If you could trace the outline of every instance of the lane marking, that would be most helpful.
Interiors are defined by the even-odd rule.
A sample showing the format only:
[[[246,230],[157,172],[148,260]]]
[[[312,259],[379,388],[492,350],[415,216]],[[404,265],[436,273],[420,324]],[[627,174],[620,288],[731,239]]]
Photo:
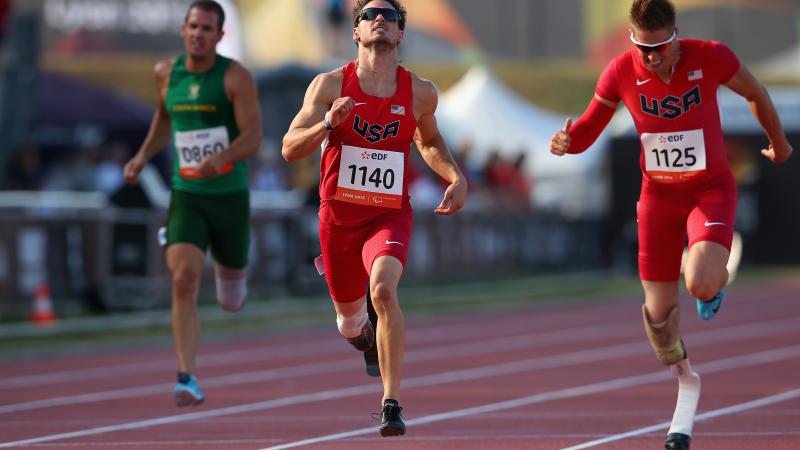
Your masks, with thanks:
[[[425,424],[514,408],[555,400],[559,400],[643,385],[673,379],[674,375],[666,369],[661,371],[614,379],[596,383],[526,396],[514,399],[422,417],[406,421],[408,426]],[[795,345],[772,350],[718,360],[710,363],[697,365],[697,370],[703,373],[709,373],[780,361],[797,357],[800,353],[800,345]],[[344,438],[373,433],[377,431],[375,426],[372,427],[316,437],[265,448],[260,450],[280,450],[315,444]],[[669,422],[660,425],[669,426]]]
[[[406,363],[418,363],[430,361],[440,361],[447,358],[466,357],[497,353],[498,347],[507,351],[535,349],[553,343],[569,343],[630,334],[630,330],[621,328],[614,323],[597,326],[505,337],[436,347],[408,352],[406,358]],[[539,358],[513,361],[503,364],[465,369],[409,379],[402,383],[405,388],[423,380],[445,377],[453,381],[484,378],[523,371],[562,367],[614,358],[622,358],[651,351],[645,342],[633,342]],[[295,366],[239,373],[201,379],[203,388],[223,387],[291,378],[341,372],[352,370],[353,364],[348,360],[336,360]],[[0,414],[5,414],[51,407],[75,405],[168,393],[173,384],[159,384],[119,389],[0,405]],[[739,325],[696,333],[687,334],[684,339],[706,345],[792,332],[800,327],[800,319],[791,318],[770,322],[755,323],[743,326]]]
[[[155,361],[143,361],[80,369],[31,373],[14,377],[0,378],[0,390],[31,386],[40,387],[46,384],[67,384],[77,381],[86,381],[91,379],[112,378],[134,374],[150,373],[162,371],[173,371],[175,364],[175,358],[171,357]],[[266,349],[225,350],[215,353],[198,356],[198,365],[205,367],[227,366],[244,362],[249,363],[286,357],[294,357],[299,354],[308,355],[329,355],[334,352],[351,353],[347,347],[343,347],[338,339],[325,338],[303,343],[278,346]],[[490,325],[476,328],[475,321],[470,320],[447,325],[449,330],[442,332],[442,324],[415,327],[408,337],[408,342],[429,342],[433,339],[445,338],[450,339],[473,338],[477,340],[482,331],[489,337],[497,333]],[[531,318],[524,316],[504,317],[500,320],[506,330],[518,326],[529,330]],[[620,321],[618,326],[624,326],[625,322]]]
[[[88,429],[42,436],[15,441],[0,443],[1,448],[67,439],[190,421],[258,411],[284,406],[290,406],[308,402],[329,400],[382,391],[382,385],[375,383],[371,385],[363,385],[299,395],[248,404],[190,413],[136,421]],[[408,420],[407,424],[411,426],[524,406],[532,404],[575,397],[673,379],[671,372],[662,370],[654,372],[536,394],[524,397]],[[697,370],[708,373],[779,361],[800,356],[800,344],[772,350],[718,360],[713,362],[698,365]],[[472,370],[448,372],[435,376],[411,378],[408,383],[403,383],[404,388],[435,385],[457,380],[466,380],[484,376],[492,370],[490,366],[471,374]],[[275,450],[376,432],[375,426],[356,430],[313,438],[268,448]],[[559,358],[545,357],[537,360],[550,360]],[[502,374],[509,374],[506,369]]]
[[[614,337],[630,335],[630,331],[613,324],[599,326],[560,330],[551,332],[526,334],[472,342],[465,342],[455,345],[446,345],[408,352],[405,360],[409,363],[432,361],[438,361],[445,358],[477,356],[496,353],[498,348],[510,350],[539,348],[549,344],[580,342],[585,339],[596,339],[600,337]],[[339,359],[294,366],[231,374],[201,379],[203,388],[223,387],[305,376],[312,376],[330,373],[345,372],[354,368],[352,361]],[[159,383],[150,385],[43,399],[4,405],[0,405],[0,414],[60,406],[73,405],[168,393],[172,388],[172,384]],[[341,342],[336,339],[337,348],[342,348]]]
[[[774,404],[800,397],[800,389],[794,389],[770,396],[746,402],[733,405],[699,414],[695,418],[695,423],[705,420],[727,415],[733,414]],[[592,447],[648,433],[667,429],[670,425],[670,420],[656,425],[641,428],[595,440],[574,446],[561,449],[562,450],[578,450]],[[724,433],[727,436],[731,433]]]

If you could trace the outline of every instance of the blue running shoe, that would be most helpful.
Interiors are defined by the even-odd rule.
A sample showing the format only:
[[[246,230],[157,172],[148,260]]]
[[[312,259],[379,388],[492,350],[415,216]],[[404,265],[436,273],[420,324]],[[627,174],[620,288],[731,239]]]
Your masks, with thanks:
[[[173,395],[176,405],[180,407],[187,406],[196,406],[202,404],[205,399],[204,393],[200,389],[196,377],[187,373],[178,373],[178,382],[173,391]]]
[[[725,291],[723,287],[712,299],[705,301],[697,299],[697,310],[699,317],[703,320],[710,320],[716,315],[720,308],[725,295]]]

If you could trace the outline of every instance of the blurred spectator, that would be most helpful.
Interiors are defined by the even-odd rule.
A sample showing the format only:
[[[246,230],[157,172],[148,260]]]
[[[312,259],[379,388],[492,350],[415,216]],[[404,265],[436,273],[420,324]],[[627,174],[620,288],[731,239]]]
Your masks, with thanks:
[[[490,210],[504,212],[517,212],[529,210],[531,206],[531,194],[532,184],[525,170],[525,164],[527,156],[526,152],[520,152],[512,162],[503,158],[498,150],[490,152],[484,167],[484,189],[486,198],[484,198],[485,208]]]
[[[263,191],[283,191],[289,189],[288,177],[286,171],[286,167],[280,155],[280,150],[272,146],[271,148],[265,141],[256,158],[252,161],[250,181],[252,190]]]
[[[342,31],[346,16],[345,7],[345,2],[342,0],[326,0],[325,13],[328,26],[329,37],[328,41],[331,47],[331,55],[337,58],[345,58],[346,56],[343,51],[342,46]]]
[[[44,181],[44,170],[42,166],[40,150],[35,146],[31,144],[26,144],[19,148],[13,156],[7,168],[7,189],[14,190],[39,190],[43,187]]]
[[[8,24],[10,20],[12,4],[12,0],[0,0],[0,47],[5,39],[6,33],[8,28]]]
[[[525,165],[527,157],[527,152],[521,151],[513,162],[512,167],[510,186],[509,186],[515,202],[520,209],[524,210],[529,209],[531,205],[532,183],[526,172]]]
[[[97,191],[97,184],[95,178],[98,152],[98,148],[93,146],[81,148],[77,156],[71,154],[64,157],[62,162],[55,164],[47,178],[46,182],[43,188],[46,190],[59,191]]]
[[[501,157],[498,150],[492,150],[487,159],[484,169],[484,179],[486,186],[492,190],[501,191],[508,187],[511,183],[513,176],[513,167],[505,160]]]
[[[98,156],[100,160],[96,167],[96,189],[109,195],[113,194],[124,184],[123,169],[125,163],[132,153],[126,144],[120,141],[116,141],[109,144]]]

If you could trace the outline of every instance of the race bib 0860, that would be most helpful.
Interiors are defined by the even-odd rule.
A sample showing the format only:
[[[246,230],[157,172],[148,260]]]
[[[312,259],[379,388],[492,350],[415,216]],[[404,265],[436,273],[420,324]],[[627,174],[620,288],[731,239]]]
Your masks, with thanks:
[[[651,180],[655,182],[666,183],[680,183],[691,179],[705,172],[706,168],[706,153],[703,130],[698,128],[697,130],[661,133],[642,133],[641,139],[645,162],[645,169]]]
[[[175,144],[180,170],[181,177],[189,179],[201,178],[204,176],[197,171],[197,167],[201,164],[204,159],[218,152],[223,151],[228,148],[230,144],[227,129],[225,126],[216,127],[196,130],[184,131],[179,131],[175,133]],[[227,164],[221,169],[220,174],[224,174],[229,172],[233,169],[231,164]]]
[[[342,148],[338,182],[335,198],[339,201],[390,208],[400,208],[402,204],[404,169],[404,153],[395,151],[369,149],[351,146],[343,145]]]

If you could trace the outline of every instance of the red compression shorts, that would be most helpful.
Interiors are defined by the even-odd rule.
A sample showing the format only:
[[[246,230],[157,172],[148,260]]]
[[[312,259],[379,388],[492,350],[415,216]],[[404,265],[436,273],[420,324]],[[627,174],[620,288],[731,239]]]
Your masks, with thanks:
[[[378,257],[389,255],[395,257],[405,266],[409,248],[412,228],[413,214],[411,210],[403,210],[396,213],[388,214],[360,227],[345,227],[319,221],[319,236],[326,279],[332,299],[337,302],[352,302],[365,296],[367,284],[372,265]]]
[[[723,173],[701,183],[693,183],[689,186],[663,185],[643,181],[640,198],[637,207],[638,236],[639,248],[638,258],[640,279],[648,281],[675,281],[679,279],[682,253],[688,237],[689,248],[697,242],[706,241],[715,242],[730,250],[733,235],[737,196],[737,188],[731,174]]]

